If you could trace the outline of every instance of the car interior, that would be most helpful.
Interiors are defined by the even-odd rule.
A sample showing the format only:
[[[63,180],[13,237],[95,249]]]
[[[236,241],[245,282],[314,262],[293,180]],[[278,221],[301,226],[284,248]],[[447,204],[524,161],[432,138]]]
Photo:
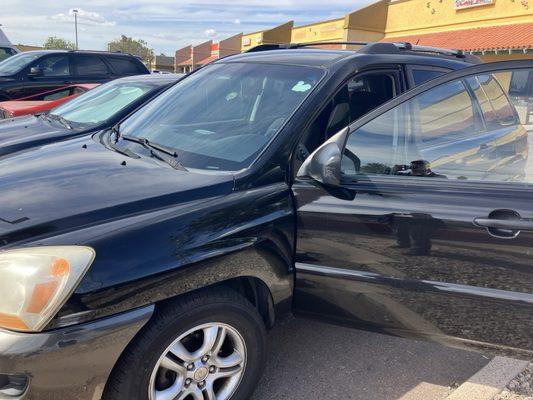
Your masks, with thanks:
[[[390,74],[382,72],[360,74],[343,86],[320,113],[307,130],[304,141],[298,147],[297,156],[298,162],[303,162],[308,155],[324,142],[342,129],[382,104],[388,101],[397,95],[397,89],[394,77]]]

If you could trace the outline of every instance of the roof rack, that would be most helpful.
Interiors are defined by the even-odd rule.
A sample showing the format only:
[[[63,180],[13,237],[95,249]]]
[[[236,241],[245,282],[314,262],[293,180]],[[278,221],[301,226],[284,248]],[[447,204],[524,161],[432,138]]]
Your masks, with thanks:
[[[398,54],[403,51],[413,53],[424,53],[429,55],[433,55],[447,57],[451,57],[474,63],[479,63],[480,59],[476,56],[466,53],[461,50],[447,49],[434,47],[414,45],[408,42],[348,42],[322,42],[300,43],[278,44],[267,44],[259,45],[248,50],[247,52],[257,52],[275,50],[294,49],[327,45],[336,45],[363,46],[356,52],[364,54]]]
[[[309,43],[297,43],[275,44],[264,44],[256,46],[246,51],[247,52],[257,52],[274,50],[293,49],[318,46],[325,45],[344,45],[365,46],[369,44],[368,42],[313,42]]]

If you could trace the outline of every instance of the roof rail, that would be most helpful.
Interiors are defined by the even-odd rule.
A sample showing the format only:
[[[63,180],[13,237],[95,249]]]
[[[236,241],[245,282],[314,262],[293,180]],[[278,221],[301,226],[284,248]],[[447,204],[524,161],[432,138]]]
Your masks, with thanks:
[[[255,52],[275,50],[288,49],[295,49],[299,48],[312,47],[324,45],[343,45],[364,46],[370,44],[367,42],[343,42],[321,42],[299,43],[273,44],[264,44],[256,46],[246,51],[247,52]]]
[[[430,55],[458,58],[471,63],[480,63],[481,61],[478,57],[469,53],[466,53],[461,50],[448,49],[426,46],[414,45],[408,42],[359,42],[344,41],[340,42],[322,42],[300,43],[274,44],[264,44],[256,46],[245,52],[256,52],[287,49],[293,49],[326,45],[333,45],[364,46],[356,51],[363,54],[398,54],[403,51],[415,53],[424,53]]]

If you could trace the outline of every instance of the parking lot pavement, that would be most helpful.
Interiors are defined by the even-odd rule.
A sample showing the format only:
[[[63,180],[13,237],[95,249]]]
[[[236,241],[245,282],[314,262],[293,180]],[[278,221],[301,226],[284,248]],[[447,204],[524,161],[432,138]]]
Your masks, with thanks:
[[[291,317],[281,321],[270,334],[270,352],[267,368],[252,400],[275,400],[280,399],[301,400],[328,399],[353,400],[428,400],[444,399],[452,390],[469,378],[488,363],[489,359],[479,354],[448,348],[434,344],[408,340],[299,319]]]

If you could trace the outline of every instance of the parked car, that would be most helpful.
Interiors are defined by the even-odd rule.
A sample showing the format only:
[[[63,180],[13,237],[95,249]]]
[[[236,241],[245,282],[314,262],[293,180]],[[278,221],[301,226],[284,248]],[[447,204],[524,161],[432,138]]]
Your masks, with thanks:
[[[0,100],[18,99],[62,87],[68,84],[91,83],[103,83],[120,77],[143,74],[149,74],[148,69],[138,58],[129,54],[109,52],[48,50],[40,50],[20,53],[0,62]]]
[[[13,46],[3,31],[0,28],[0,62],[20,52],[19,51],[15,46]]]
[[[259,51],[224,58],[195,71],[111,129],[1,157],[0,164],[0,378],[0,395],[9,392],[13,398],[38,399],[49,398],[158,400],[165,399],[248,400],[259,379],[266,357],[266,332],[284,312],[400,336],[422,338],[449,345],[531,359],[533,354],[533,271],[531,264],[533,201],[532,176],[525,174],[527,134],[501,84],[501,76],[533,67],[533,60],[473,65],[461,53],[396,44],[371,44],[358,51],[322,50],[299,47]],[[435,78],[416,86],[428,76]]]
[[[176,75],[143,75],[121,78],[104,84],[66,103],[55,108],[47,113],[0,120],[0,156],[59,140],[86,135],[104,129],[108,129],[119,122],[134,110],[179,80],[183,76],[175,74]]]
[[[0,119],[11,118],[31,114],[35,114],[45,112],[70,100],[89,90],[99,86],[99,84],[77,84],[71,85],[20,99],[0,102]]]

